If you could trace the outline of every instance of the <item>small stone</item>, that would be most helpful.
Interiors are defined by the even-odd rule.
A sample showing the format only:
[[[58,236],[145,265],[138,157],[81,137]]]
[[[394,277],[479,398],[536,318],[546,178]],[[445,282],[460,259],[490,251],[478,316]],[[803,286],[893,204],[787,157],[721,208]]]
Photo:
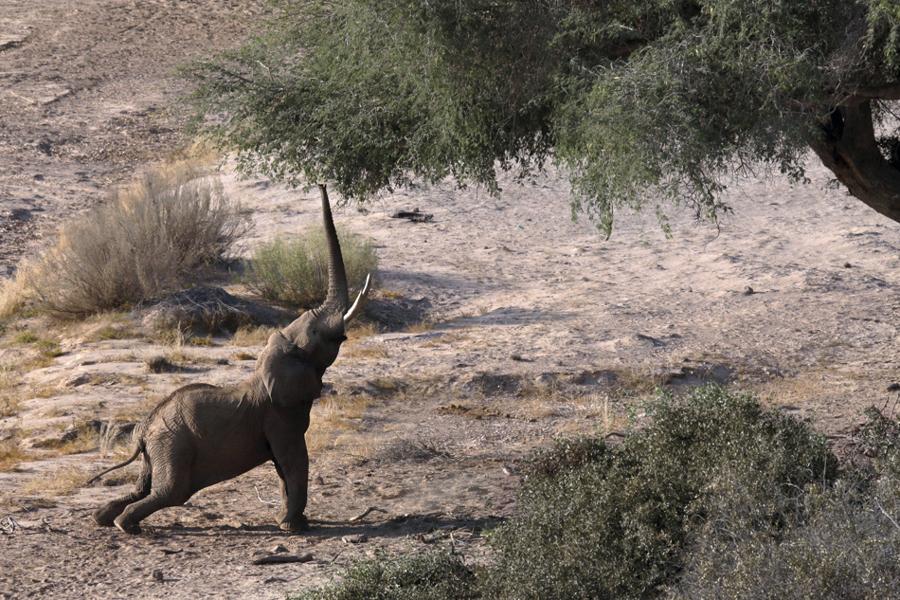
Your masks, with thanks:
[[[746,286],[744,290],[743,291],[743,295],[748,295],[746,296],[752,295],[756,292],[755,291],[751,286]]]
[[[887,391],[891,392],[896,391],[900,391],[900,383],[892,383],[887,386]]]
[[[86,373],[81,373],[72,376],[63,381],[60,387],[74,388],[88,383],[91,381],[91,377]]]
[[[162,582],[165,580],[162,570],[158,569],[154,569],[152,572],[152,577],[155,581]]]
[[[844,268],[848,268],[848,269],[853,267],[853,265],[849,262],[845,262],[843,266]]]
[[[343,543],[354,544],[358,544],[367,542],[369,540],[365,534],[355,534],[341,537]]]
[[[286,553],[288,552],[288,548],[282,544],[278,544],[273,547],[270,550],[271,553],[276,554],[282,553]]]

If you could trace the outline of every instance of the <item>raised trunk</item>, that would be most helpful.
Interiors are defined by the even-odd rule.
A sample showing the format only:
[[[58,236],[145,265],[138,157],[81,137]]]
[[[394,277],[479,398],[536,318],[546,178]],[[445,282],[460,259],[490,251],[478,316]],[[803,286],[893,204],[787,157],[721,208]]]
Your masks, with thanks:
[[[341,251],[335,227],[333,221],[327,190],[325,184],[320,184],[319,188],[321,193],[322,203],[323,221],[329,253],[328,274],[328,290],[323,306],[339,310],[342,315],[349,307],[348,285]]]
[[[885,159],[878,148],[873,125],[871,102],[867,100],[851,106],[842,106],[835,109],[831,116],[831,121],[823,126],[822,135],[809,144],[821,160],[848,189],[853,196],[888,218],[900,223],[900,171]]]

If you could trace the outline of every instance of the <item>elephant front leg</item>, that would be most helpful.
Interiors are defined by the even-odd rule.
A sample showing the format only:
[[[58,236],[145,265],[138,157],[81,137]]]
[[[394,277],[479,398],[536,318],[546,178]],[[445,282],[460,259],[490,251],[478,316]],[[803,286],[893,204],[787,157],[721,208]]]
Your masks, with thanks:
[[[307,502],[309,465],[307,448],[302,435],[299,441],[288,443],[282,440],[279,444],[272,444],[273,460],[277,472],[281,480],[281,485],[283,506],[278,518],[279,527],[286,531],[304,531],[309,529],[309,525],[304,513]]]

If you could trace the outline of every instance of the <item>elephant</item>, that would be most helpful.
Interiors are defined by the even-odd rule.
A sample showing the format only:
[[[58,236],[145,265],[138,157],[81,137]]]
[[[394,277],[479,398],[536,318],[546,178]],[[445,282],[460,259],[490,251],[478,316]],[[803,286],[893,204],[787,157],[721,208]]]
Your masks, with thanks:
[[[229,388],[196,383],[178,389],[163,400],[134,429],[135,450],[129,459],[94,476],[88,484],[142,456],[142,469],[132,492],[103,506],[93,514],[98,526],[114,526],[126,533],[140,533],[139,522],[162,508],[181,505],[200,489],[237,476],[271,459],[280,478],[283,506],[277,521],[282,530],[293,532],[307,529],[308,453],[305,441],[313,401],[321,395],[323,374],[336,359],[345,336],[345,326],[359,314],[369,289],[371,273],[353,304],[349,304],[347,279],[325,185],[319,185],[329,255],[327,296],[322,304],[302,314],[286,327],[271,334],[256,363],[254,372],[246,381]]]

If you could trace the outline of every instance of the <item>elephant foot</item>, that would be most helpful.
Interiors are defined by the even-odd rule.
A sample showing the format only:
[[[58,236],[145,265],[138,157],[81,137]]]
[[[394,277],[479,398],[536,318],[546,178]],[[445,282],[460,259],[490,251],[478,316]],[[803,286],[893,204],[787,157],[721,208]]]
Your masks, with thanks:
[[[310,530],[309,522],[305,516],[302,515],[292,520],[286,520],[279,523],[279,528],[284,531],[291,532],[302,532]]]
[[[96,524],[103,527],[110,527],[114,525],[114,520],[120,513],[108,506],[107,506],[97,510],[93,513],[93,518]]]
[[[130,523],[119,517],[114,520],[114,524],[116,528],[123,532],[127,534],[135,535],[141,533],[141,528],[135,523]]]

